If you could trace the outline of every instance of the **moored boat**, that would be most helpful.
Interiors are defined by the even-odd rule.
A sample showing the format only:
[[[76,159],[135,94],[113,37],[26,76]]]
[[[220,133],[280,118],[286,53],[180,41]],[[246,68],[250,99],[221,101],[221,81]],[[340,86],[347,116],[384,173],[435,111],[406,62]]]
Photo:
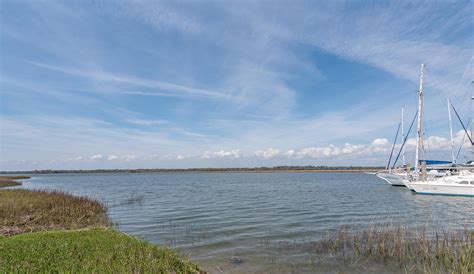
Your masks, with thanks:
[[[407,187],[413,190],[418,194],[432,194],[443,195],[466,196],[474,196],[474,173],[467,171],[463,171],[459,174],[455,175],[449,175],[441,177],[428,178],[423,181],[413,181],[407,182]]]
[[[406,176],[406,173],[402,173],[386,172],[379,172],[381,173],[377,173],[376,176],[384,180],[393,186],[405,186],[403,180]]]
[[[428,174],[427,169],[428,160],[420,160],[419,154],[423,151],[422,117],[423,79],[423,70],[424,66],[422,63],[420,77],[419,102],[419,111],[417,133],[415,169],[413,175],[408,177],[405,183],[407,187],[418,194],[446,195],[465,196],[474,196],[474,173],[469,170],[462,168],[462,165],[457,165],[454,150],[454,146],[452,129],[451,108],[453,109],[471,144],[474,145],[474,143],[466,127],[462,121],[457,111],[447,98],[448,108],[448,112],[451,142],[450,140],[452,163],[438,162],[439,166],[438,170],[431,170]]]

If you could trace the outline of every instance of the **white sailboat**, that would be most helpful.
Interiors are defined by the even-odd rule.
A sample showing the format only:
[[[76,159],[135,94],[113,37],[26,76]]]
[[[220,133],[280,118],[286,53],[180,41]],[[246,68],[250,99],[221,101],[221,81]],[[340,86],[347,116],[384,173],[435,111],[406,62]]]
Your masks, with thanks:
[[[397,130],[396,137],[394,143],[392,147],[392,151],[385,171],[376,173],[375,175],[388,183],[393,186],[405,186],[403,182],[403,178],[404,180],[407,176],[407,173],[401,170],[402,169],[396,170],[390,168],[391,160],[393,153],[393,149],[395,148],[395,144],[397,139],[400,128],[401,128],[401,136],[403,141],[405,139],[404,130],[404,110],[402,107],[402,112],[401,121],[398,129]],[[403,167],[405,164],[405,157],[403,147],[402,149],[402,155]]]
[[[400,172],[395,172],[391,171],[393,172],[381,172],[376,174],[376,176],[384,180],[393,186],[405,186],[404,180],[407,175],[406,173]]]
[[[413,190],[418,194],[449,195],[456,196],[474,196],[474,173],[466,170],[462,170],[457,174],[453,174],[435,178],[427,178],[423,180],[419,180],[411,181],[407,182],[407,187]]]
[[[403,180],[407,187],[418,194],[448,195],[463,196],[474,196],[474,173],[467,170],[459,170],[454,172],[448,171],[444,174],[438,172],[431,174],[427,173],[426,168],[426,161],[419,161],[420,153],[423,149],[422,119],[423,101],[423,72],[424,66],[422,63],[421,67],[420,78],[419,101],[418,115],[417,138],[415,157],[415,167],[414,174]],[[449,116],[451,141],[450,144],[452,152],[452,163],[455,164],[453,137],[452,138],[451,104],[448,99],[448,111]],[[463,124],[463,126],[472,144],[473,144],[472,140]]]

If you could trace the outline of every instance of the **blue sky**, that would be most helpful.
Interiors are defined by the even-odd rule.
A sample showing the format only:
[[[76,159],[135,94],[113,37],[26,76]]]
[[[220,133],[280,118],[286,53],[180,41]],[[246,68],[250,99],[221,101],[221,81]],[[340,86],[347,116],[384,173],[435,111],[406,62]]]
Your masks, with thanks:
[[[426,148],[431,157],[449,157],[446,97],[451,98],[467,122],[469,115],[470,83],[473,79],[474,5],[472,1],[61,1],[8,1],[1,1],[0,170],[20,170],[58,168],[150,168],[297,165],[384,165],[403,106],[406,110],[406,128],[415,111],[420,63],[426,63]],[[460,127],[455,123],[456,145],[463,143]],[[414,143],[410,140],[408,147],[410,155]]]

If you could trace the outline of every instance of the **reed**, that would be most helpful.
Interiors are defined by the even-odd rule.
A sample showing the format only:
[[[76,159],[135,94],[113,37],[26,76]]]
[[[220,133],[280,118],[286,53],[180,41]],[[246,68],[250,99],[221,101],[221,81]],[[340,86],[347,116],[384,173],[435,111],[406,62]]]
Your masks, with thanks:
[[[21,185],[21,183],[14,180],[0,178],[0,188],[10,187],[13,186],[17,186]]]
[[[385,224],[374,224],[363,230],[342,229],[317,242],[311,242],[308,246],[310,252],[318,254],[331,254],[337,256],[346,262],[350,262],[355,267],[365,268],[375,264],[394,267],[409,273],[423,272],[434,273],[474,273],[474,250],[473,246],[474,234],[466,229],[455,231],[435,231],[429,233],[425,230],[414,230],[405,226]]]
[[[64,192],[56,191],[29,190],[19,189],[5,189],[0,191],[0,235],[6,236],[10,236],[21,233],[49,230],[70,229],[75,229],[96,226],[108,226],[112,224],[106,214],[107,210],[104,204],[97,200],[84,197],[76,197]]]
[[[16,175],[14,176],[0,176],[0,179],[18,180],[21,179],[29,179],[32,177],[20,175]]]
[[[28,179],[31,177],[25,176],[0,176],[0,188],[15,186],[17,186],[21,185],[21,183],[16,181],[16,180],[23,179]]]
[[[155,246],[133,237],[106,227],[112,225],[106,214],[106,206],[98,200],[87,197],[76,197],[64,192],[16,189],[6,189],[0,191],[0,273],[71,273],[192,273],[203,272],[195,263],[181,259],[179,255],[166,247]],[[131,203],[141,203],[143,198],[133,194],[126,202]]]

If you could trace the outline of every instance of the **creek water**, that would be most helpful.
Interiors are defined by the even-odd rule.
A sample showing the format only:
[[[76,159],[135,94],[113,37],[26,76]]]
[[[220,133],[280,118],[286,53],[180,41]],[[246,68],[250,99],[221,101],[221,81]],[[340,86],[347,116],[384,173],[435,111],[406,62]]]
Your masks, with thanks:
[[[315,257],[304,248],[305,244],[318,239],[343,227],[363,228],[373,223],[387,223],[400,224],[413,229],[447,229],[474,228],[474,199],[467,197],[417,195],[405,188],[391,186],[374,176],[361,173],[171,173],[91,173],[35,175],[29,180],[24,180],[22,188],[33,189],[50,189],[66,191],[76,195],[89,196],[105,202],[109,209],[108,213],[120,230],[156,244],[167,245],[212,272],[295,272],[316,271],[313,266],[318,264],[317,272],[335,272],[336,266],[329,256],[326,263]]]

